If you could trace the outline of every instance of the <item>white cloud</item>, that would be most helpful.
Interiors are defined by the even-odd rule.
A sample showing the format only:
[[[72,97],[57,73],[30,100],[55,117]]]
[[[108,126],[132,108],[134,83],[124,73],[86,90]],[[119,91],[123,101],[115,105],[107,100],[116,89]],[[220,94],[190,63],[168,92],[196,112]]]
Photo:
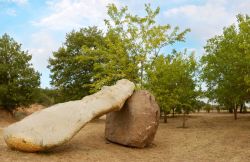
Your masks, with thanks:
[[[200,5],[196,5],[194,4],[190,5],[186,5],[175,8],[170,9],[164,12],[165,17],[171,20],[175,25],[179,25],[185,28],[189,27],[192,31],[192,35],[203,42],[208,39],[214,36],[214,35],[221,34],[223,30],[223,27],[228,26],[236,22],[235,16],[239,13],[244,13],[249,12],[248,8],[249,10],[250,1],[247,2],[243,0],[240,0],[236,2],[232,0],[207,0],[204,4]]]
[[[62,43],[64,41],[63,38],[65,34],[73,29],[78,29],[79,27],[83,27],[93,25],[99,26],[99,27],[104,25],[103,20],[106,14],[106,6],[110,3],[119,4],[114,0],[62,0],[55,0],[51,1],[46,2],[48,8],[46,11],[48,14],[36,20],[32,20],[32,24],[39,30],[32,34],[31,39],[31,43],[27,46],[29,50],[32,55],[32,62],[35,68],[43,74],[42,79],[42,87],[49,86],[49,70],[46,68],[48,64],[48,60],[52,55],[52,51],[56,51]]]
[[[26,42],[24,48],[29,51],[29,54],[32,54],[32,59],[31,61],[35,69],[42,73],[41,80],[41,86],[44,87],[50,87],[49,82],[50,82],[49,75],[49,71],[47,68],[49,56],[50,57],[52,56],[52,52],[57,50],[60,44],[59,45],[60,42],[55,39],[53,35],[50,31],[42,30],[41,31],[33,33],[29,38],[30,41]]]
[[[44,27],[45,27],[51,30],[64,30],[76,28],[89,25],[96,25],[98,26],[103,25],[103,20],[106,14],[106,6],[110,3],[114,3],[117,1],[115,0],[90,0],[86,1],[80,0],[64,0],[60,1],[53,1],[47,2],[48,5],[52,13],[44,17],[37,21],[33,21],[33,24],[37,26]]]
[[[190,27],[195,36],[202,39],[207,39],[212,36],[219,33],[225,25],[229,24],[233,22],[233,17],[227,13],[225,6],[225,3],[220,2],[208,1],[203,5],[188,5],[175,8],[168,10],[164,13],[166,17],[170,18],[169,17],[177,19],[177,23],[186,27]]]
[[[178,5],[180,6],[170,9],[166,10],[163,14],[163,22],[166,19],[167,22],[174,26],[180,26],[181,29],[190,28],[192,33],[189,33],[187,38],[188,44],[188,48],[196,48],[196,51],[195,51],[197,58],[201,57],[205,52],[203,48],[205,45],[207,40],[215,36],[215,35],[219,35],[223,33],[223,28],[228,26],[234,23],[237,23],[236,16],[238,13],[245,14],[250,14],[250,0],[236,0],[238,1],[232,0],[207,0],[198,4],[196,3],[191,3],[183,5]]]
[[[16,10],[14,9],[7,9],[6,12],[7,15],[12,16],[17,16]]]
[[[28,4],[28,0],[8,0],[8,2],[14,3],[18,5],[24,5]]]
[[[188,53],[195,52],[198,50],[195,48],[188,48],[186,49]]]
[[[250,13],[249,9],[250,7],[250,1],[248,0],[241,2],[238,6],[237,11],[240,13]]]
[[[102,23],[104,18],[106,14],[106,6],[110,3],[115,3],[117,0],[87,0],[89,1],[81,0],[54,0],[52,1],[48,1],[46,2],[48,9],[49,14],[39,19],[32,22],[37,27],[38,31],[32,34],[31,38],[32,42],[30,45],[31,52],[34,53],[34,60],[40,60],[36,63],[38,63],[42,60],[47,59],[51,55],[52,51],[58,49],[61,42],[59,43],[55,33],[65,35],[68,31],[78,27],[83,27],[89,25],[98,25]]]
[[[32,62],[36,69],[40,70],[39,71],[45,68],[48,64],[48,60],[52,53],[52,51],[56,51],[59,46],[59,42],[55,40],[52,34],[48,31],[38,31],[40,32],[33,33],[31,36],[30,41],[31,39],[30,43],[26,44],[27,48],[32,55]]]

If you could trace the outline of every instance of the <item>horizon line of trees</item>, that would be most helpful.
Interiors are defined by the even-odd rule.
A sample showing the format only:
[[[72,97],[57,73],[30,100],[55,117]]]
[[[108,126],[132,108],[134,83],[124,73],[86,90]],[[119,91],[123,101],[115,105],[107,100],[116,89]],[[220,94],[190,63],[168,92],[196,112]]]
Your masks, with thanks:
[[[107,8],[108,19],[104,19],[107,29],[106,33],[95,26],[82,28],[78,30],[74,30],[66,34],[65,42],[58,50],[53,52],[53,57],[50,58],[48,67],[51,72],[51,84],[55,89],[45,89],[39,88],[40,82],[40,74],[32,66],[30,62],[31,55],[21,49],[21,45],[7,34],[0,37],[0,105],[11,111],[21,105],[28,105],[35,102],[42,103],[46,105],[80,99],[97,91],[104,85],[113,85],[118,79],[126,78],[134,82],[137,89],[147,89],[154,94],[164,116],[165,123],[169,113],[183,113],[185,122],[185,115],[194,110],[199,110],[203,107],[209,107],[209,104],[204,103],[199,99],[205,97],[234,112],[235,119],[237,119],[237,111],[239,107],[243,107],[245,102],[250,100],[250,19],[249,15],[237,15],[237,25],[232,25],[223,29],[223,33],[208,40],[204,48],[205,53],[200,60],[195,59],[195,54],[184,51],[178,51],[174,50],[170,53],[165,53],[164,48],[172,45],[177,42],[183,42],[190,29],[186,29],[181,32],[178,26],[173,28],[168,24],[161,25],[156,23],[156,18],[160,11],[159,7],[153,10],[149,4],[145,5],[146,16],[140,16],[129,13],[127,7],[118,8],[113,4],[109,4]],[[208,86],[206,91],[202,93],[201,86],[202,81]]]

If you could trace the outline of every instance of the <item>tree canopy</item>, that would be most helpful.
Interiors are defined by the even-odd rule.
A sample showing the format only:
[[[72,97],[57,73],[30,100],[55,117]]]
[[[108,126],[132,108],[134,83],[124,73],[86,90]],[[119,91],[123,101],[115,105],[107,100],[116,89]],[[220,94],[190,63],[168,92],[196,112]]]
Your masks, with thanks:
[[[202,72],[201,77],[207,84],[207,96],[212,100],[214,100],[220,104],[228,107],[233,108],[237,111],[237,105],[244,103],[250,97],[249,93],[250,79],[249,75],[250,65],[250,25],[250,17],[242,15],[237,15],[238,25],[232,25],[228,27],[224,28],[223,34],[212,38],[208,40],[205,49],[206,54],[202,57],[201,61],[202,67]]]
[[[52,85],[59,89],[64,95],[63,100],[79,99],[84,96],[99,90],[103,85],[110,85],[122,78],[127,78],[141,86],[145,80],[146,73],[145,70],[146,65],[152,57],[156,57],[160,54],[160,50],[164,47],[172,44],[177,41],[184,41],[184,36],[189,30],[189,29],[179,32],[179,28],[175,27],[172,32],[168,32],[171,28],[169,24],[165,25],[160,25],[156,24],[156,17],[159,13],[159,8],[152,10],[150,5],[145,5],[146,17],[141,17],[129,13],[127,7],[123,7],[119,10],[114,4],[110,4],[107,11],[109,18],[104,21],[108,29],[105,33],[95,27],[82,28],[78,31],[73,31],[66,36],[66,41],[63,46],[53,53],[53,57],[49,59],[49,67],[51,71]]]
[[[20,105],[28,105],[33,102],[35,95],[36,90],[40,84],[40,74],[34,70],[30,61],[32,57],[26,52],[21,50],[21,44],[19,44],[12,38],[9,35],[5,34],[0,37],[0,105],[10,110]]]
[[[127,53],[127,49],[123,41],[120,36],[112,30],[110,30],[105,36],[102,43],[97,45],[97,48],[93,49],[89,48],[84,48],[83,50],[87,52],[89,56],[93,56],[92,58],[94,62],[93,67],[93,80],[91,84],[89,85],[91,89],[90,90],[91,93],[101,89],[102,87],[106,85],[110,85],[114,84],[117,80],[124,78],[126,78],[130,80],[131,81],[136,82],[138,77],[138,68],[136,64],[134,64],[134,62],[135,58]],[[79,61],[83,61],[87,58],[83,55],[79,57]]]
[[[99,44],[103,44],[104,38],[102,31],[97,29],[97,27],[89,27],[87,28],[83,28],[78,31],[74,30],[66,35],[66,40],[63,46],[58,49],[58,51],[53,52],[53,56],[49,60],[49,66],[51,73],[51,79],[52,79],[51,83],[55,88],[59,89],[59,92],[62,93],[60,101],[74,100],[82,98],[82,97],[90,94],[90,85],[93,81],[94,72],[94,59],[95,55],[91,55],[94,53],[86,52],[86,49],[90,49],[92,50],[96,49]],[[79,58],[80,57],[83,59],[79,60]]]
[[[196,83],[194,79],[197,68],[197,64],[193,54],[189,55],[179,52],[174,51],[173,54],[165,56],[162,55],[154,59],[154,60],[150,66],[147,70],[147,88],[151,90],[154,94],[159,104],[161,109],[165,114],[170,112],[170,110],[174,111],[178,108],[186,112],[188,112],[191,110],[185,109],[194,106],[198,95],[198,90],[196,90]]]
[[[138,74],[138,83],[142,89],[145,78],[145,69],[146,65],[150,59],[156,57],[161,54],[161,49],[169,45],[173,44],[177,41],[184,41],[186,33],[190,31],[190,28],[183,31],[179,31],[179,27],[175,27],[171,31],[171,26],[168,24],[161,25],[157,23],[156,19],[161,9],[158,6],[154,11],[149,4],[145,4],[145,16],[140,17],[140,16],[132,14],[128,12],[128,7],[126,6],[119,9],[113,4],[109,4],[108,7],[108,14],[109,18],[105,20],[108,30],[111,30],[119,34],[124,43],[127,53],[134,58],[133,63],[139,67]]]

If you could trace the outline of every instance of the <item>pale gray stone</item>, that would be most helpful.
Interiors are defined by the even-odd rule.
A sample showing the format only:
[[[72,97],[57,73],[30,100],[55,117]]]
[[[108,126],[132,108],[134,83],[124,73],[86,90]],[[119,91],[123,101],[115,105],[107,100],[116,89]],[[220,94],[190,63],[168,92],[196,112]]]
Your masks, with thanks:
[[[62,144],[68,141],[83,127],[90,121],[96,117],[107,113],[112,111],[119,110],[123,105],[127,99],[127,98],[131,96],[134,90],[135,85],[127,79],[123,79],[118,81],[115,85],[108,87],[103,88],[102,90],[92,95],[85,97],[81,100],[72,101],[58,104],[34,113],[20,121],[11,125],[4,129],[3,133],[4,139],[7,145],[12,148],[23,151],[32,152],[40,151],[49,149]]]

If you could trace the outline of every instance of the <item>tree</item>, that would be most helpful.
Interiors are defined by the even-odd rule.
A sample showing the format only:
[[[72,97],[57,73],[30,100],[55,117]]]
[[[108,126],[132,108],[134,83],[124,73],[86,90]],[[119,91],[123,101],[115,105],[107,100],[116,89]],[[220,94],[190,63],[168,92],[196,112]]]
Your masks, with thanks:
[[[207,103],[208,104],[204,105],[203,109],[208,113],[210,113],[211,109],[212,111],[212,106],[211,105]]]
[[[186,128],[186,122],[187,118],[186,120],[186,115],[190,113],[192,110],[192,106],[189,104],[181,104],[180,107],[182,108],[183,114],[183,119],[182,128]]]
[[[90,94],[91,85],[93,81],[95,57],[94,53],[86,52],[86,48],[87,49],[95,50],[100,44],[103,44],[104,39],[103,32],[95,27],[89,27],[87,28],[82,28],[78,31],[74,31],[74,30],[66,35],[66,40],[63,46],[58,49],[58,51],[53,52],[53,57],[49,59],[49,66],[51,73],[51,80],[52,78],[51,84],[56,88],[57,88],[62,95],[60,100],[61,102],[71,100],[81,99],[82,97]]]
[[[223,34],[215,37],[208,40],[205,49],[206,54],[202,57],[201,61],[202,65],[202,72],[201,77],[207,84],[207,95],[210,100],[214,100],[220,104],[220,105],[225,106],[234,110],[234,118],[237,119],[237,111],[238,105],[242,104],[249,99],[250,77],[249,78],[250,62],[250,16],[237,15],[238,22],[238,26],[232,25],[228,27],[223,29]]]
[[[89,47],[84,48],[84,52],[88,53],[88,56],[93,56],[94,63],[93,74],[93,81],[91,85],[90,83],[91,91],[92,92],[96,92],[96,91],[101,89],[102,86],[107,85],[112,85],[118,80],[123,79],[121,78],[126,78],[135,83],[138,78],[138,69],[136,64],[134,64],[134,57],[129,55],[127,52],[126,46],[125,45],[119,34],[110,29],[106,34],[102,43],[103,44],[98,44],[96,48],[95,49],[87,48]],[[86,56],[81,55],[83,56],[79,56],[79,61],[85,60]]]
[[[204,101],[198,99],[195,102],[193,106],[194,106],[194,109],[195,111],[200,112],[201,109],[207,104]],[[199,94],[200,97],[201,95]],[[201,93],[201,92],[200,92]]]
[[[46,106],[50,106],[60,102],[61,96],[59,95],[62,95],[58,92],[59,91],[55,89],[51,89],[45,88],[46,89],[41,88],[40,87],[37,91],[35,99],[35,103],[42,104],[40,105]]]
[[[54,58],[49,58],[49,67],[51,71],[52,84],[63,94],[61,100],[64,101],[78,99],[95,92],[101,89],[102,86],[114,84],[118,79],[126,78],[132,81],[136,82],[137,76],[137,68],[135,64],[133,64],[133,58],[127,54],[127,51],[123,41],[118,34],[110,30],[105,34],[96,27],[81,28],[80,31],[73,31],[66,36],[66,41],[63,47],[60,47],[58,51],[53,53]]]
[[[187,57],[187,55],[179,52],[174,51],[172,55],[165,56],[161,55],[155,58],[153,62],[148,66],[147,71],[148,76],[147,77],[147,88],[151,90],[156,97],[161,109],[164,113],[166,123],[166,114],[172,110],[174,111],[177,107],[182,110],[185,118],[186,113],[190,113],[189,112],[196,101],[198,94],[196,88],[196,83],[194,79],[197,66],[195,59],[193,54]]]
[[[0,105],[10,111],[18,106],[23,105],[25,106],[31,104],[34,100],[36,90],[40,84],[40,74],[34,70],[31,63],[29,63],[32,57],[26,52],[21,50],[21,44],[19,44],[12,38],[9,35],[5,34],[0,37]]]
[[[189,29],[179,32],[179,27],[175,27],[170,33],[171,27],[169,24],[164,25],[160,25],[156,23],[156,17],[160,11],[159,7],[155,10],[151,9],[150,4],[145,4],[146,15],[143,17],[129,13],[127,6],[123,7],[119,10],[113,3],[108,6],[108,13],[109,19],[106,19],[105,22],[109,30],[111,30],[119,34],[124,43],[126,51],[127,51],[128,55],[133,57],[133,64],[137,65],[139,68],[138,74],[139,76],[138,82],[141,88],[143,88],[144,81],[146,76],[145,71],[146,66],[150,58],[156,57],[160,55],[161,49],[166,46],[174,44],[177,41],[184,41],[185,35],[189,31]]]

